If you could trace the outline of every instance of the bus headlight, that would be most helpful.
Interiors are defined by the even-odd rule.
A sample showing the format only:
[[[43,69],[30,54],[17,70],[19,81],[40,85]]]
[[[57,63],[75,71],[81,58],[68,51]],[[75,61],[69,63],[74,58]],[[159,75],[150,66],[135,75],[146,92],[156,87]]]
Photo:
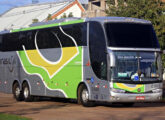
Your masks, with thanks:
[[[111,91],[115,93],[125,93],[125,90],[117,89],[112,88]]]
[[[162,89],[156,89],[151,91],[154,93],[158,93],[162,92]]]

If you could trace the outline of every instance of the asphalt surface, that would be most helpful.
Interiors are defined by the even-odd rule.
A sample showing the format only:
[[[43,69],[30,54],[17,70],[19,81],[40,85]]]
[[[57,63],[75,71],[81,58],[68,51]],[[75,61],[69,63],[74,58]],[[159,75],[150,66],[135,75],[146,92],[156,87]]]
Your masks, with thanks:
[[[58,99],[54,100],[46,98],[40,100],[36,102],[17,102],[13,97],[11,94],[8,94],[0,93],[0,113],[5,113],[14,114],[26,117],[31,118],[34,120],[165,120],[165,103],[137,103],[132,107],[124,107],[121,105],[114,105],[102,103],[97,104],[95,107],[91,107],[87,108],[77,104],[76,102],[64,99]]]

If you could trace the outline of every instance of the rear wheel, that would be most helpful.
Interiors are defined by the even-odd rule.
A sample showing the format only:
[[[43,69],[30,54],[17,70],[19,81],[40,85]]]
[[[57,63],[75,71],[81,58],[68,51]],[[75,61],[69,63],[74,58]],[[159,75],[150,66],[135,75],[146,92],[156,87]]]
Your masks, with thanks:
[[[23,86],[23,96],[25,101],[28,102],[33,101],[33,96],[30,95],[30,91],[29,86],[27,83],[24,83]]]
[[[78,93],[78,103],[81,104],[86,107],[90,107],[94,106],[94,103],[90,101],[89,100],[89,93],[87,87],[85,85],[81,85],[79,88]]]
[[[16,82],[15,84],[14,82],[13,89],[13,94],[14,98],[18,101],[22,101],[23,99],[23,94],[22,93],[18,82]]]

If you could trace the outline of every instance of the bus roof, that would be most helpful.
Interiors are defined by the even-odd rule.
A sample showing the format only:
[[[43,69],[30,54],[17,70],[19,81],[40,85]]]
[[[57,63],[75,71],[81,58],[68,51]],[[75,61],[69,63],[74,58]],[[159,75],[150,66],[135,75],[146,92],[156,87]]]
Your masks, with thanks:
[[[102,23],[109,22],[126,22],[129,23],[127,22],[132,23],[140,23],[147,24],[151,24],[151,22],[150,21],[141,19],[128,17],[96,17],[94,18],[87,18],[86,21],[97,21]]]
[[[3,34],[12,32],[16,32],[25,31],[39,29],[47,28],[56,26],[65,25],[80,23],[91,21],[96,21],[101,23],[110,22],[123,22],[136,23],[151,24],[151,22],[146,20],[134,18],[124,17],[96,17],[92,18],[64,18],[66,19],[62,18],[63,19],[54,20],[46,22],[42,22],[31,24],[30,27],[27,28],[17,29],[9,31],[4,31],[0,32],[0,34]]]

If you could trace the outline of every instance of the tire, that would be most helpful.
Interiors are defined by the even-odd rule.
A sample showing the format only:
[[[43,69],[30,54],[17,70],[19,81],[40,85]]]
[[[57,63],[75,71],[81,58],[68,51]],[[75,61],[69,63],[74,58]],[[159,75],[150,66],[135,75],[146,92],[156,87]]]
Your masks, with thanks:
[[[13,89],[13,97],[18,101],[22,101],[23,99],[23,94],[22,93],[18,82],[16,82],[15,84],[14,82]]]
[[[23,86],[23,93],[24,101],[29,102],[33,101],[33,99],[34,97],[30,95],[30,91],[29,86],[27,83],[24,83]]]
[[[89,93],[87,87],[85,85],[81,85],[78,90],[78,104],[81,104],[86,107],[93,107],[94,106],[94,102],[89,101]]]
[[[125,107],[131,107],[135,104],[133,103],[129,102],[131,103],[123,103],[122,105]]]

